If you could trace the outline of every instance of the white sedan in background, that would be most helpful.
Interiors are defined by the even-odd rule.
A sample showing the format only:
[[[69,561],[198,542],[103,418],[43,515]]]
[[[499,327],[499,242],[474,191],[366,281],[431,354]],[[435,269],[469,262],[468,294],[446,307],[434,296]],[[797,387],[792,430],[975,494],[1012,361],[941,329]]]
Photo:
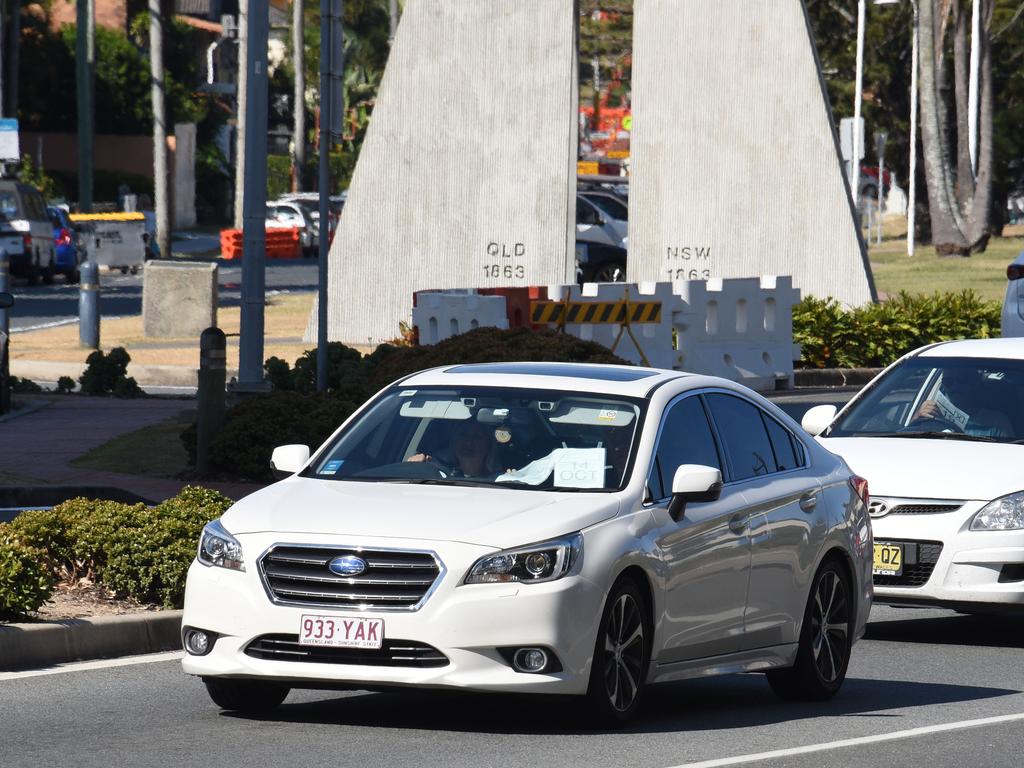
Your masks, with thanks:
[[[989,339],[946,342],[916,350],[885,370],[836,416],[835,406],[817,406],[803,417],[804,428],[871,481],[871,520],[875,536],[873,565],[876,602],[893,605],[946,607],[970,613],[1024,611],[1024,359],[1024,339]]]
[[[844,680],[853,644],[863,633],[871,604],[871,542],[866,483],[806,435],[782,411],[746,388],[725,380],[643,368],[567,364],[511,363],[451,366],[415,374],[384,390],[357,412],[311,457],[306,445],[277,448],[273,467],[292,476],[245,498],[205,529],[188,577],[183,622],[184,670],[203,679],[216,705],[253,712],[278,706],[292,687],[377,688],[390,685],[585,696],[598,719],[617,723],[635,715],[646,683],[739,672],[766,672],[773,689],[783,697],[824,699],[836,694]]]

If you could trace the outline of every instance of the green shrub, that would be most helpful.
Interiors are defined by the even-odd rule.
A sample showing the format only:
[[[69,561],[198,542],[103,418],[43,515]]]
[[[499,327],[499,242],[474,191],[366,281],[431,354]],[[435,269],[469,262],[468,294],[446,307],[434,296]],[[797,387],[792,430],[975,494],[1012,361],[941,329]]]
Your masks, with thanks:
[[[36,610],[52,595],[54,584],[54,576],[46,566],[44,552],[22,542],[8,524],[0,524],[0,618],[14,618]]]
[[[106,354],[99,350],[92,352],[86,359],[87,368],[79,379],[82,394],[101,395],[112,394],[118,397],[136,397],[141,395],[142,391],[133,377],[127,377],[127,367],[131,359],[124,347],[116,347]]]
[[[291,173],[292,169],[292,159],[286,155],[267,155],[267,200],[275,200],[292,189]]]
[[[43,388],[35,382],[26,378],[20,378],[12,375],[9,379],[9,384],[11,391],[16,394],[37,394],[43,392]]]
[[[847,309],[831,298],[823,300],[808,296],[793,309],[794,342],[802,345],[801,363],[807,367],[825,368],[844,367],[884,367],[915,348],[936,342],[962,338],[986,338],[1000,335],[1000,302],[982,300],[972,290],[957,293],[924,295],[913,295],[902,292],[885,302]]]
[[[21,513],[8,527],[14,537],[33,553],[36,563],[51,578],[75,579],[89,577],[120,595],[180,608],[184,594],[185,576],[193,558],[202,526],[224,513],[232,501],[214,490],[190,486],[183,489],[179,495],[154,507],[80,498],[68,501],[49,510]],[[3,599],[3,540],[0,536],[0,604]]]
[[[57,386],[57,391],[60,393],[65,394],[73,392],[76,386],[75,382],[71,377],[65,376],[58,377]]]

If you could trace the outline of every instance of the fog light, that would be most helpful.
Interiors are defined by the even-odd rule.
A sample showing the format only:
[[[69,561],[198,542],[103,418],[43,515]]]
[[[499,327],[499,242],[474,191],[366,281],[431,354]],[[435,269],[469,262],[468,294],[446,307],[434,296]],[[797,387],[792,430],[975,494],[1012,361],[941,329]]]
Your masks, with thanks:
[[[517,671],[529,673],[536,673],[542,671],[548,664],[548,655],[544,650],[536,648],[525,648],[517,651],[513,660],[513,666]]]
[[[185,630],[183,634],[183,643],[186,651],[192,655],[201,656],[209,652],[212,645],[212,637],[205,631],[190,628]]]

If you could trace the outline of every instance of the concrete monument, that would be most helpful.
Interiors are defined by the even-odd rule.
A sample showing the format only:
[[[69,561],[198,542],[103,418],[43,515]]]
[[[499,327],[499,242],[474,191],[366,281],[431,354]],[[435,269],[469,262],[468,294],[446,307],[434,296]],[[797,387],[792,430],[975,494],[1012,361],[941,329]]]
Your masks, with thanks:
[[[876,298],[866,251],[857,228],[813,42],[802,0],[636,0],[632,91],[634,122],[631,142],[630,245],[628,272],[631,281],[748,277],[754,275],[790,275],[804,295],[831,296],[853,306]]]
[[[572,280],[574,272],[576,126],[577,97],[576,3],[572,0],[408,0],[329,258],[329,339],[362,345],[396,338],[400,321],[410,321],[413,292],[424,289],[538,285]],[[316,311],[314,307],[306,338],[315,339]]]

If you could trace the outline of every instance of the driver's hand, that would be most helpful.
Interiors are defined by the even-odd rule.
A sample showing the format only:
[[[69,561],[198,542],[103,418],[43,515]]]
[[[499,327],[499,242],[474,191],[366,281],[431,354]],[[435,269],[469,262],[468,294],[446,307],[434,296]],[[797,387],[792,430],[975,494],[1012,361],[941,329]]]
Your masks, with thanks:
[[[411,456],[406,459],[407,462],[414,462],[419,463],[431,461],[433,457],[427,454],[419,453]]]
[[[932,400],[928,400],[923,403],[911,420],[911,423],[931,419],[942,419],[943,415],[938,405],[938,403]]]

